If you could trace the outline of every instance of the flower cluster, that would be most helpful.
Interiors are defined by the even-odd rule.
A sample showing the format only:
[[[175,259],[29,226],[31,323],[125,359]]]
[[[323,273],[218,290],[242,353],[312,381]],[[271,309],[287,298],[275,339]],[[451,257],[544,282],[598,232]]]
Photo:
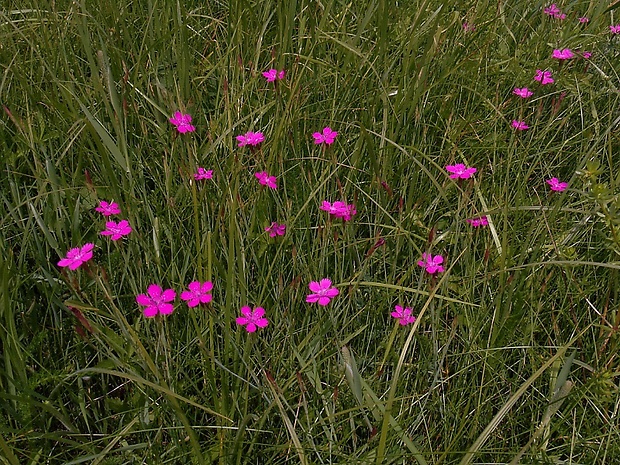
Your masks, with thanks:
[[[152,284],[148,286],[146,294],[140,294],[136,296],[136,301],[139,305],[144,306],[143,313],[147,318],[151,318],[161,314],[165,315],[173,313],[174,307],[173,303],[176,298],[176,291],[172,288],[164,290],[159,284]],[[188,307],[195,307],[202,303],[209,303],[212,299],[211,291],[213,287],[213,283],[209,281],[202,283],[198,281],[193,281],[188,286],[188,290],[181,292],[181,299],[187,302]]]

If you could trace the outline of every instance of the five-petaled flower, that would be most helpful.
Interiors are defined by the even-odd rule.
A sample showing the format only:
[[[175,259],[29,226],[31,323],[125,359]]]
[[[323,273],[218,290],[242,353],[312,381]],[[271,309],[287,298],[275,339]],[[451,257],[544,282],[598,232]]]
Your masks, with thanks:
[[[473,227],[477,227],[486,226],[488,225],[488,220],[486,216],[481,217],[469,219],[465,220]]]
[[[70,249],[67,253],[66,257],[62,259],[58,262],[58,266],[65,267],[69,267],[69,269],[74,270],[92,258],[94,245],[93,243],[85,243],[82,247],[78,247]]]
[[[518,130],[523,131],[529,129],[529,126],[523,121],[513,120],[511,124],[512,124],[512,127]]]
[[[449,177],[452,179],[466,179],[471,178],[477,169],[473,167],[467,167],[463,164],[457,164],[455,165],[448,165],[444,168],[450,173],[451,173]]]
[[[182,292],[180,296],[182,300],[187,301],[188,307],[195,307],[202,303],[208,303],[212,301],[211,291],[213,287],[213,283],[211,281],[207,281],[203,283],[199,281],[194,281],[188,284],[188,290]]]
[[[279,224],[276,222],[272,222],[271,225],[264,228],[266,232],[269,232],[269,236],[272,237],[281,236],[285,235],[286,229],[286,225],[284,224]]]
[[[121,211],[118,204],[114,202],[109,203],[105,201],[100,201],[99,206],[95,208],[96,211],[101,213],[103,216],[107,216],[116,215],[121,213]]]
[[[172,289],[163,290],[162,287],[156,284],[150,284],[147,289],[147,294],[140,294],[136,296],[136,301],[139,305],[144,306],[143,313],[145,317],[150,318],[155,317],[158,313],[165,314],[171,314],[174,309],[173,304],[169,303],[175,300],[176,296],[176,292]]]
[[[174,113],[173,117],[168,120],[174,125],[175,125],[179,133],[195,132],[196,127],[191,125],[192,119],[191,114],[184,114],[178,111]]]
[[[327,212],[331,215],[344,220],[342,221],[349,221],[357,212],[354,204],[347,204],[341,201],[336,201],[332,204],[327,201],[323,201],[320,209]]]
[[[246,331],[251,333],[255,332],[259,327],[262,328],[266,327],[268,324],[268,319],[264,317],[265,311],[263,307],[257,307],[254,309],[248,306],[244,306],[240,309],[243,316],[235,318],[236,324],[241,326],[245,326]]]
[[[207,170],[203,167],[199,167],[197,171],[198,172],[194,174],[194,179],[197,180],[211,179],[213,176],[213,170]]]
[[[252,146],[256,146],[264,141],[264,136],[262,132],[254,132],[250,131],[244,134],[236,136],[236,140],[238,141],[238,146],[241,147],[248,145]]]
[[[259,180],[259,183],[273,189],[277,189],[276,178],[275,176],[270,176],[267,172],[263,171],[255,173],[255,177]]]
[[[546,181],[550,186],[551,190],[560,192],[565,190],[567,188],[568,184],[565,182],[560,182],[558,178],[554,177]]]
[[[561,60],[571,59],[575,57],[575,55],[570,49],[566,48],[564,49],[554,49],[552,53],[552,57],[556,59]]]
[[[101,235],[106,236],[111,236],[110,239],[114,241],[118,240],[132,232],[132,229],[127,220],[122,220],[117,223],[113,221],[106,222],[106,229],[100,232]]]
[[[316,132],[312,134],[315,144],[320,144],[324,143],[327,145],[331,145],[334,141],[339,132],[333,130],[329,127],[325,127],[322,132]]]
[[[440,255],[433,256],[431,253],[422,253],[422,260],[418,261],[418,265],[425,269],[429,274],[441,273],[445,270],[441,265],[445,259]]]
[[[515,87],[512,93],[522,98],[528,98],[532,96],[533,92],[526,87],[522,88],[519,88]]]
[[[279,71],[275,69],[269,69],[271,70],[262,73],[262,75],[266,78],[267,82],[273,82],[277,79],[280,80],[284,79],[285,75],[285,70]]]
[[[536,74],[533,79],[541,83],[541,85],[553,84],[554,83],[554,79],[552,77],[552,73],[549,71],[538,70],[540,69],[536,70]]]
[[[395,311],[391,312],[391,316],[397,320],[400,325],[405,326],[413,323],[416,321],[416,317],[412,315],[412,309],[407,307],[405,308],[399,305],[395,305]]]
[[[326,278],[319,280],[319,282],[313,281],[309,283],[309,289],[313,292],[306,297],[306,303],[313,303],[318,302],[320,306],[325,306],[329,304],[330,300],[339,294],[339,290],[335,287],[332,287],[332,283],[330,279]]]

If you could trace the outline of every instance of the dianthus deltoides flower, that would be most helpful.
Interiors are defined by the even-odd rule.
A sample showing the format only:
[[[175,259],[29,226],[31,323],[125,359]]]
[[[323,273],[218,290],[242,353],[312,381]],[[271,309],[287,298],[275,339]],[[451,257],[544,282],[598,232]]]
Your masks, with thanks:
[[[560,182],[558,178],[554,177],[546,181],[549,185],[551,189],[551,190],[560,192],[565,190],[567,188],[568,184],[565,182]]]
[[[422,253],[422,260],[418,261],[418,265],[425,269],[429,274],[439,273],[445,271],[442,265],[444,258],[440,255],[433,256],[432,254],[428,253]]]
[[[276,79],[280,80],[284,79],[285,75],[285,70],[279,71],[275,69],[269,69],[271,70],[262,73],[262,75],[266,78],[267,82],[272,82],[276,81]]]
[[[282,236],[285,235],[286,231],[286,225],[284,224],[279,224],[276,222],[272,222],[270,226],[264,228],[269,234],[270,237]]]
[[[552,53],[552,57],[556,59],[563,60],[571,59],[575,57],[575,55],[570,49],[566,48],[567,49],[554,49]]]
[[[416,317],[412,315],[412,309],[407,307],[405,308],[399,305],[395,305],[395,311],[391,312],[391,316],[397,320],[400,325],[405,326],[412,323],[416,322]]]
[[[314,144],[320,144],[325,143],[326,145],[330,145],[334,142],[336,137],[337,137],[338,133],[337,131],[333,131],[330,127],[325,127],[322,132],[316,132],[312,134],[314,139]]]
[[[259,328],[265,328],[268,324],[268,320],[265,316],[265,310],[261,307],[257,307],[253,310],[248,306],[243,306],[241,309],[242,316],[236,318],[236,324],[241,326],[245,326],[246,331],[251,333],[255,332]]]
[[[192,119],[191,115],[182,113],[177,111],[169,120],[177,129],[179,133],[194,132],[196,128],[192,125],[191,126]]]
[[[118,203],[113,202],[109,203],[106,201],[100,201],[99,205],[94,209],[98,212],[105,216],[117,215],[121,213]]]
[[[463,164],[457,164],[455,165],[448,165],[444,168],[450,173],[451,173],[449,177],[452,179],[467,179],[471,177],[478,170],[473,167],[467,167]]]
[[[260,184],[268,187],[272,189],[277,189],[276,177],[274,176],[270,176],[267,172],[263,171],[255,173],[255,177],[258,179]]]
[[[182,292],[180,296],[182,300],[186,301],[189,307],[195,307],[202,303],[208,303],[212,301],[212,296],[210,292],[213,288],[213,284],[210,280],[203,283],[199,281],[194,281],[188,284],[188,290]]]
[[[306,297],[306,302],[311,303],[318,302],[320,306],[325,306],[329,304],[330,300],[339,294],[339,290],[335,287],[332,287],[332,283],[330,279],[326,278],[319,280],[319,282],[313,281],[309,283],[309,289],[313,292]]]
[[[342,221],[347,221],[351,220],[352,216],[357,213],[355,206],[352,204],[347,204],[341,201],[335,201],[333,204],[327,201],[323,201],[320,209],[327,212],[331,215],[344,220]]]
[[[174,309],[173,304],[169,303],[175,300],[176,296],[176,292],[172,289],[163,290],[162,287],[156,284],[150,284],[147,289],[147,294],[140,294],[136,296],[136,301],[139,305],[144,306],[143,312],[145,317],[150,318],[155,317],[158,313],[165,314],[171,314]]]
[[[113,221],[106,222],[106,229],[100,232],[101,235],[106,236],[110,236],[110,240],[116,241],[129,234],[133,231],[127,220],[122,220],[117,223]]]
[[[65,267],[69,267],[69,269],[74,270],[92,258],[94,245],[93,243],[87,243],[82,246],[70,249],[67,253],[66,257],[62,259],[58,262],[58,266]]]
[[[554,84],[554,80],[552,77],[552,73],[549,71],[537,69],[534,78],[534,80],[538,81],[542,85]]]
[[[236,136],[236,140],[238,141],[238,147],[242,147],[247,145],[252,146],[256,146],[261,144],[264,140],[264,136],[262,132],[254,132],[250,131],[244,134]]]

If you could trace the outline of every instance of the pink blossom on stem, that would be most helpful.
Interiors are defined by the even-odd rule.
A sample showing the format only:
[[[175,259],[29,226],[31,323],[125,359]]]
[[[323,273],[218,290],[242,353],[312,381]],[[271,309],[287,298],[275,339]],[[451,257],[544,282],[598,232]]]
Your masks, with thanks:
[[[243,135],[236,136],[236,140],[238,141],[238,146],[241,147],[248,145],[252,146],[256,146],[264,141],[264,137],[263,133],[259,132],[253,132],[249,131]]]
[[[99,234],[105,236],[110,236],[110,240],[116,241],[129,234],[133,231],[127,220],[122,220],[117,223],[113,221],[106,222],[106,229]]]
[[[525,99],[531,97],[534,93],[527,88],[528,87],[520,88],[515,87],[513,91],[513,94]]]
[[[246,331],[250,333],[254,332],[259,328],[265,328],[268,324],[268,319],[264,317],[265,311],[263,307],[257,307],[254,309],[248,306],[244,306],[240,309],[243,316],[235,318],[236,324],[240,326],[245,326]]]
[[[613,35],[620,34],[620,24],[616,25],[609,26],[611,34]]]
[[[334,141],[339,132],[333,130],[329,127],[325,127],[322,133],[318,132],[313,133],[314,143],[319,144],[325,143],[327,145],[331,145]]]
[[[139,305],[144,306],[143,313],[145,317],[150,318],[155,317],[158,313],[165,314],[171,314],[174,309],[173,304],[169,303],[175,300],[176,296],[176,292],[172,289],[163,290],[162,287],[156,284],[150,284],[147,289],[147,294],[140,294],[136,296],[136,301]]]
[[[463,22],[462,27],[464,32],[471,32],[475,30],[475,25],[472,24],[467,22]]]
[[[178,111],[168,120],[177,128],[179,133],[195,132],[196,127],[190,124],[192,120],[191,115],[182,113]]]
[[[563,191],[567,188],[568,184],[565,182],[560,182],[558,178],[554,177],[546,181],[550,186],[551,190],[560,192]]]
[[[570,49],[566,48],[564,49],[554,49],[552,53],[552,58],[554,58],[560,60],[564,60],[571,59],[575,57],[575,55]]]
[[[281,236],[285,235],[286,229],[286,225],[284,224],[279,224],[276,222],[272,222],[270,226],[264,228],[266,232],[269,232],[269,236],[272,237]]]
[[[588,51],[583,51],[581,54],[584,59],[590,59],[592,55],[592,53]]]
[[[276,81],[276,79],[280,80],[284,79],[285,75],[285,71],[283,70],[278,72],[277,70],[272,68],[268,71],[262,73],[262,75],[266,78],[267,82],[272,82]]]
[[[201,167],[197,168],[197,173],[194,174],[194,179],[197,180],[212,179],[213,175],[213,170],[205,170],[205,168]]]
[[[329,214],[338,218],[342,218],[345,222],[351,220],[352,216],[357,213],[355,206],[352,204],[347,204],[341,201],[336,201],[332,204],[327,201],[323,201],[320,209],[329,213]]]
[[[583,24],[587,24],[589,22],[589,18],[585,17],[579,17],[578,19],[579,23]]]
[[[440,255],[433,256],[429,253],[422,253],[422,260],[418,261],[418,265],[425,269],[429,274],[441,273],[445,270],[441,265],[445,259]]]
[[[313,281],[309,283],[309,289],[313,292],[306,297],[306,303],[313,303],[318,302],[319,305],[324,306],[328,305],[331,299],[338,295],[339,291],[336,287],[332,287],[332,283],[330,279],[326,278],[319,280],[319,282]]]
[[[397,320],[400,325],[405,326],[413,323],[416,321],[416,317],[412,315],[412,309],[407,307],[405,308],[399,305],[395,305],[395,311],[391,312],[391,316]]]
[[[94,209],[99,212],[104,216],[109,216],[119,214],[121,213],[121,211],[118,204],[114,202],[109,203],[105,201],[100,201],[99,206]]]
[[[255,177],[259,180],[259,183],[273,189],[277,189],[276,178],[275,176],[270,176],[267,172],[263,171],[261,172],[255,173]]]
[[[529,129],[529,126],[523,121],[513,120],[511,124],[512,124],[512,127],[518,130],[523,131]]]
[[[566,18],[566,14],[562,13],[560,9],[558,8],[556,4],[553,4],[548,7],[544,8],[544,13],[557,19],[563,20]]]
[[[463,164],[457,164],[455,165],[448,165],[444,168],[450,173],[451,173],[449,177],[452,179],[466,179],[471,178],[477,169],[473,167],[467,167]]]
[[[85,243],[82,247],[78,247],[70,249],[67,253],[66,257],[62,259],[58,262],[58,266],[63,267],[69,267],[69,269],[74,270],[81,266],[84,263],[88,261],[92,258],[94,245],[93,243]]]
[[[473,227],[477,227],[475,228],[488,225],[488,220],[486,216],[481,217],[469,219],[465,220]]]
[[[182,292],[180,296],[182,300],[186,301],[189,307],[195,307],[202,303],[206,304],[212,301],[211,291],[213,287],[213,283],[211,281],[207,281],[203,283],[199,281],[194,281],[188,284],[188,290]]]
[[[552,73],[549,71],[538,70],[540,69],[536,70],[536,74],[533,79],[541,83],[541,85],[553,84],[554,83],[554,79],[552,77]]]

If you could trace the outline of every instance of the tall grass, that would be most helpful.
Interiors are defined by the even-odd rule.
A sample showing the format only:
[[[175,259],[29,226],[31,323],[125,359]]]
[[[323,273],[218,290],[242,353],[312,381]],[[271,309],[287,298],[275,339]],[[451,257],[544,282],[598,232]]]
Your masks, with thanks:
[[[569,15],[563,22],[543,14],[543,2],[433,1],[179,1],[109,2],[28,0],[8,3],[0,12],[0,98],[3,103],[0,250],[0,463],[323,463],[614,463],[620,457],[618,419],[618,279],[620,240],[618,205],[619,39],[608,31],[617,21],[617,7],[591,0],[558,5]],[[173,315],[145,320],[134,298],[154,282],[180,291],[192,280],[214,281],[213,304],[191,308],[177,300]],[[135,231],[118,243],[99,236],[105,222],[94,209],[100,200],[117,201]],[[325,277],[336,283],[340,293],[326,308],[305,303],[309,282]],[[270,326],[250,335],[234,324],[242,305],[265,307]],[[97,243],[94,259],[73,272],[56,265],[69,249],[88,242]],[[334,221],[318,208],[323,200],[355,203],[358,213],[351,222]],[[416,264],[423,252],[444,255],[446,272],[432,278]],[[196,133],[179,135],[167,119],[177,110],[192,114]],[[454,182],[443,168],[455,162],[478,168],[474,181]],[[235,135],[261,130],[267,138],[258,151],[237,147]],[[418,320],[402,328],[389,315],[395,304],[412,307]],[[552,61],[553,48],[592,51],[591,60]],[[328,125],[340,133],[332,146],[315,146],[311,134]],[[276,191],[259,186],[253,173],[264,170],[279,177]],[[536,69],[553,69],[555,85],[538,87],[532,79]],[[288,225],[285,237],[271,239],[263,230],[274,220]],[[286,69],[285,80],[268,84],[260,73],[271,68]],[[214,170],[213,181],[194,182],[191,174],[200,166]],[[566,192],[551,192],[545,181],[554,176],[570,183]],[[527,102],[512,95],[512,88],[527,86],[537,91]],[[473,229],[464,220],[488,215],[489,227]],[[511,120],[525,119],[532,129],[516,133]]]

